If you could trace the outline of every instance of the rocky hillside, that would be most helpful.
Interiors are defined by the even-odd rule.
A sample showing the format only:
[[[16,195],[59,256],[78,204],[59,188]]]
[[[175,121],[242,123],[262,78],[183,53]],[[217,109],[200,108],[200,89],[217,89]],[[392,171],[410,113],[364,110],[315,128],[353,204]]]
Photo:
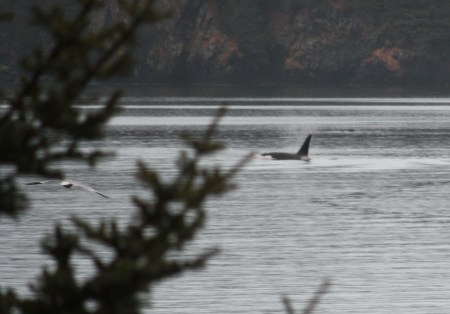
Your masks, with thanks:
[[[138,61],[132,82],[155,84],[209,84],[286,85],[334,86],[353,85],[380,86],[413,86],[417,85],[450,86],[450,1],[434,0],[380,0],[376,1],[354,0],[159,0],[160,9],[172,12],[172,18],[151,28],[142,31],[142,45],[136,56]],[[29,51],[27,42],[0,46],[0,76],[10,75],[14,70],[12,62],[20,49]],[[94,24],[99,25],[107,19],[120,18],[113,0],[109,0],[109,11],[98,17]],[[10,29],[10,33],[20,34],[19,40],[30,38],[30,31]]]

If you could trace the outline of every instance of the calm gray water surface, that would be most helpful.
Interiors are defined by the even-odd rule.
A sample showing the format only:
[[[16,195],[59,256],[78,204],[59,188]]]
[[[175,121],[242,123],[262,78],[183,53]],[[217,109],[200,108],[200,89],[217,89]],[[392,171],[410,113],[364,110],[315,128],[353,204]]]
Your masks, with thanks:
[[[230,166],[249,152],[297,151],[307,134],[313,134],[310,150],[311,163],[255,159],[238,175],[239,188],[226,196],[208,202],[209,219],[206,227],[190,249],[197,253],[203,248],[219,246],[223,251],[204,270],[187,274],[162,283],[152,293],[153,313],[273,313],[282,311],[281,295],[289,295],[296,309],[300,310],[325,278],[330,278],[332,286],[323,297],[317,313],[443,313],[450,313],[450,108],[450,99],[242,99],[229,99],[230,110],[217,135],[217,139],[228,143],[228,149],[212,158],[212,162]],[[183,144],[177,135],[182,131],[201,134],[222,99],[189,98],[125,98],[123,113],[111,121],[106,140],[91,145],[117,151],[117,155],[93,169],[73,163],[63,164],[71,178],[84,182],[114,198],[107,200],[81,190],[66,190],[52,185],[27,187],[32,203],[32,210],[17,223],[6,220],[0,221],[0,285],[17,287],[21,293],[27,293],[27,282],[36,277],[42,264],[48,263],[35,244],[52,228],[55,221],[66,221],[72,213],[93,220],[114,216],[126,221],[134,213],[129,196],[146,193],[134,182],[135,162],[138,157],[168,176],[173,173],[173,162]],[[78,260],[78,266],[85,277],[89,275],[89,268]]]

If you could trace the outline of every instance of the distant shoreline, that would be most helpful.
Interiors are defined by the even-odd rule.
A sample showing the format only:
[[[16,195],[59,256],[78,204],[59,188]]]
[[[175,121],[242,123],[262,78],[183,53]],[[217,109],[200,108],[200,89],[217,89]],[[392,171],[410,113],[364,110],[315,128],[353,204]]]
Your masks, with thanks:
[[[450,92],[448,88],[431,88],[427,87],[423,88],[411,87],[308,87],[279,86],[275,87],[244,86],[216,85],[202,85],[188,86],[166,85],[128,84],[112,84],[106,85],[94,84],[89,87],[88,95],[107,95],[118,89],[123,91],[124,95],[133,96],[147,96],[202,97],[300,97],[323,98],[346,97],[344,98],[362,97],[450,97]]]

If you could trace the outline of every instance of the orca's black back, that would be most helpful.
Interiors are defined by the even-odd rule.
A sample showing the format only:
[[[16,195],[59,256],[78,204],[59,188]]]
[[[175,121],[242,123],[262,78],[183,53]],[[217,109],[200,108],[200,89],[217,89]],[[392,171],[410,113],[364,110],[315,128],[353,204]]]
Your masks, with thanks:
[[[296,160],[300,159],[300,156],[298,154],[294,154],[278,152],[274,152],[270,153],[265,153],[261,155],[264,156],[269,156],[273,158],[273,159],[282,160]]]

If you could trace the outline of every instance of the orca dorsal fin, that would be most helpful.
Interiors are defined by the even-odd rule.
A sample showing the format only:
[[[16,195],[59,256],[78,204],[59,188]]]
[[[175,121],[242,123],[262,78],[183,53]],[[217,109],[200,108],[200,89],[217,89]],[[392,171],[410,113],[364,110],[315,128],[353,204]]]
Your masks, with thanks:
[[[297,155],[304,156],[308,156],[309,146],[312,135],[308,135],[301,147],[299,151],[298,150]]]

